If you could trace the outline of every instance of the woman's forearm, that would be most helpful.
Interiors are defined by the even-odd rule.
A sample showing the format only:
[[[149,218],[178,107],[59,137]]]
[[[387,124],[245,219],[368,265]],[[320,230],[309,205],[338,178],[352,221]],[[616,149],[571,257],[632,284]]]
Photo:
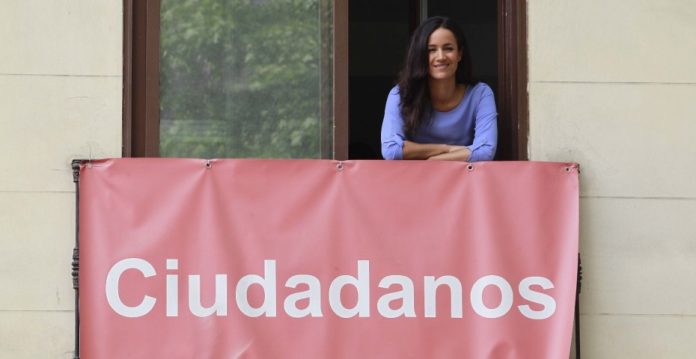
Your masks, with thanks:
[[[467,148],[462,146],[458,149],[445,153],[433,156],[428,158],[428,160],[439,160],[460,161],[468,161],[471,155],[471,151]]]
[[[423,144],[410,141],[407,140],[403,142],[403,159],[407,160],[411,160],[428,159],[432,157],[448,153],[450,150],[450,146],[445,144]]]

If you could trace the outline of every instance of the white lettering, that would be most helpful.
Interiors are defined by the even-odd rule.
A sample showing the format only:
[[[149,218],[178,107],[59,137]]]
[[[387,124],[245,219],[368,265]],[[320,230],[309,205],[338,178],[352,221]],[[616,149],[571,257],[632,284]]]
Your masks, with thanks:
[[[215,299],[213,305],[207,308],[202,306],[201,302],[200,275],[189,275],[189,306],[191,313],[199,317],[206,317],[211,315],[214,313],[218,316],[227,316],[227,275],[219,274],[215,276]]]
[[[357,275],[340,275],[332,280],[327,291],[322,292],[322,283],[318,277],[307,274],[297,274],[290,276],[284,287],[296,289],[284,298],[283,307],[285,314],[292,318],[323,317],[323,295],[328,295],[329,307],[340,318],[370,317],[371,308],[370,295],[370,260],[357,260]],[[277,317],[277,273],[275,260],[264,260],[264,275],[248,274],[240,278],[235,287],[235,302],[242,315],[249,317]],[[130,318],[142,317],[152,312],[158,298],[144,294],[139,304],[133,306],[125,304],[120,291],[123,274],[130,270],[137,270],[145,278],[156,276],[156,270],[148,261],[138,258],[127,258],[116,263],[110,268],[105,281],[105,293],[109,306],[119,315]],[[474,314],[491,319],[499,318],[508,314],[513,306],[514,294],[512,287],[506,279],[497,275],[486,275],[475,281],[469,292],[469,297]],[[379,280],[378,287],[389,290],[377,299],[376,307],[379,315],[385,318],[416,318],[414,279],[403,275],[388,275]],[[516,307],[524,317],[534,320],[545,320],[554,315],[557,307],[556,299],[543,291],[554,288],[554,283],[546,277],[530,276],[520,281],[517,288],[520,297],[526,301]],[[191,314],[198,317],[227,316],[229,309],[228,288],[231,284],[227,274],[215,274],[214,300],[210,306],[203,306],[202,299],[211,289],[201,290],[201,275],[188,275],[188,308]],[[438,290],[445,286],[449,289],[450,318],[463,318],[463,285],[457,277],[449,275],[439,277],[423,276],[423,317],[428,318],[437,318]],[[166,317],[179,317],[179,260],[167,258],[164,284]],[[489,291],[491,286],[496,287],[500,294],[499,304],[493,306]],[[127,297],[130,302],[133,297],[132,291]],[[163,283],[158,282],[157,289]]]
[[[112,309],[121,316],[132,318],[141,317],[149,313],[156,303],[156,299],[152,297],[145,295],[142,301],[139,305],[133,307],[125,305],[121,299],[119,293],[119,284],[121,276],[124,272],[130,269],[134,269],[140,271],[146,279],[156,274],[155,270],[150,263],[142,259],[136,258],[127,258],[116,263],[110,270],[107,276],[105,288],[107,300]]]
[[[358,315],[361,317],[370,317],[369,294],[369,261],[365,260],[358,260],[358,278],[347,275],[342,275],[334,279],[331,284],[329,290],[329,303],[335,314],[343,318],[349,318]],[[357,304],[352,308],[346,308],[343,304],[341,297],[343,287],[349,285],[354,286],[357,290]]]
[[[321,304],[320,282],[318,278],[310,275],[294,275],[287,280],[285,286],[289,288],[297,288],[298,285],[305,284],[309,287],[307,290],[294,293],[287,296],[284,302],[284,308],[287,314],[294,318],[300,318],[308,316],[317,317],[322,317]],[[297,304],[299,301],[307,299],[309,303],[306,308],[300,309]]]
[[[178,275],[174,274],[167,274],[166,277],[166,317],[178,317]],[[174,259],[166,259],[166,270],[178,270],[178,260]]]
[[[388,288],[393,285],[397,285],[401,286],[401,290],[386,294],[380,297],[377,304],[378,311],[383,316],[387,318],[395,318],[400,316],[409,317],[415,317],[414,292],[414,285],[410,278],[400,275],[391,275],[385,277],[380,281],[379,286],[381,288]],[[390,303],[397,300],[401,300],[401,307],[394,309],[391,308]]]
[[[250,317],[258,317],[265,314],[268,317],[276,317],[276,267],[275,260],[264,260],[264,277],[252,274],[242,277],[239,281],[236,288],[236,299],[237,305],[242,313]],[[262,305],[257,308],[252,307],[248,300],[248,293],[249,287],[254,284],[260,285],[263,289],[264,293],[264,300]]]
[[[513,293],[510,284],[502,277],[495,275],[488,275],[477,280],[472,287],[470,295],[471,304],[475,312],[479,315],[486,318],[498,318],[504,316],[511,309],[513,302]],[[483,302],[483,298],[484,290],[491,285],[495,286],[501,291],[501,302],[496,308],[488,308]]]
[[[554,288],[553,283],[548,279],[544,277],[537,277],[528,277],[522,280],[519,285],[519,292],[522,297],[530,302],[542,305],[544,308],[539,311],[533,311],[529,305],[522,305],[518,306],[519,310],[525,317],[536,320],[541,320],[549,318],[555,313],[556,305],[555,299],[546,294],[534,291],[529,287],[537,285],[544,289],[550,289]]]
[[[430,318],[436,317],[436,296],[437,288],[441,285],[445,285],[449,287],[450,291],[450,302],[451,307],[450,314],[452,318],[463,318],[462,289],[461,283],[457,278],[448,275],[440,277],[436,280],[434,276],[426,276],[424,279],[424,288],[425,296],[424,300],[425,312],[425,317]]]

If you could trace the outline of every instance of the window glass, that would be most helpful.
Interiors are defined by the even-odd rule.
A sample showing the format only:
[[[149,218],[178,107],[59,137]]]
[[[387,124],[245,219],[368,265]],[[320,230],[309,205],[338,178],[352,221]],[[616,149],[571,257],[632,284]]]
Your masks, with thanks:
[[[210,158],[233,157],[326,158],[331,156],[331,135],[331,126],[331,15],[330,0],[161,0],[160,67],[160,154],[164,157],[191,157]]]

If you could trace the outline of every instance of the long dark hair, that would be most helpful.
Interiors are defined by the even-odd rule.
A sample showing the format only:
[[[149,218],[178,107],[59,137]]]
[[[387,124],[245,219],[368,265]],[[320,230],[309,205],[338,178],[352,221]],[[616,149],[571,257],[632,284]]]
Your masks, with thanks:
[[[458,49],[461,53],[461,58],[455,74],[455,80],[457,84],[465,84],[474,85],[475,81],[472,75],[472,66],[467,44],[462,29],[452,20],[445,17],[430,17],[417,27],[412,36],[403,68],[399,75],[398,85],[401,103],[401,112],[405,125],[404,130],[408,133],[414,134],[423,123],[429,120],[432,109],[428,83],[429,69],[429,62],[428,41],[431,34],[440,27],[452,32],[456,39]]]

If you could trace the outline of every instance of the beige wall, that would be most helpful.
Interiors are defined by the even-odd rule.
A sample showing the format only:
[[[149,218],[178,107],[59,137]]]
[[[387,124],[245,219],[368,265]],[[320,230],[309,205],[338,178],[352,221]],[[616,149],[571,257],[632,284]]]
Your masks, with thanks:
[[[696,147],[693,143],[696,133],[696,0],[586,0],[582,1],[528,0],[530,128],[529,154],[532,160],[575,161],[581,164],[581,247],[585,273],[581,298],[582,353],[584,358],[694,358],[696,351]]]
[[[0,154],[0,272],[0,358],[72,358],[74,298],[70,274],[72,249],[74,241],[74,186],[69,162],[74,158],[105,157],[120,156],[121,140],[122,38],[122,2],[111,0],[4,0],[0,14]]]

